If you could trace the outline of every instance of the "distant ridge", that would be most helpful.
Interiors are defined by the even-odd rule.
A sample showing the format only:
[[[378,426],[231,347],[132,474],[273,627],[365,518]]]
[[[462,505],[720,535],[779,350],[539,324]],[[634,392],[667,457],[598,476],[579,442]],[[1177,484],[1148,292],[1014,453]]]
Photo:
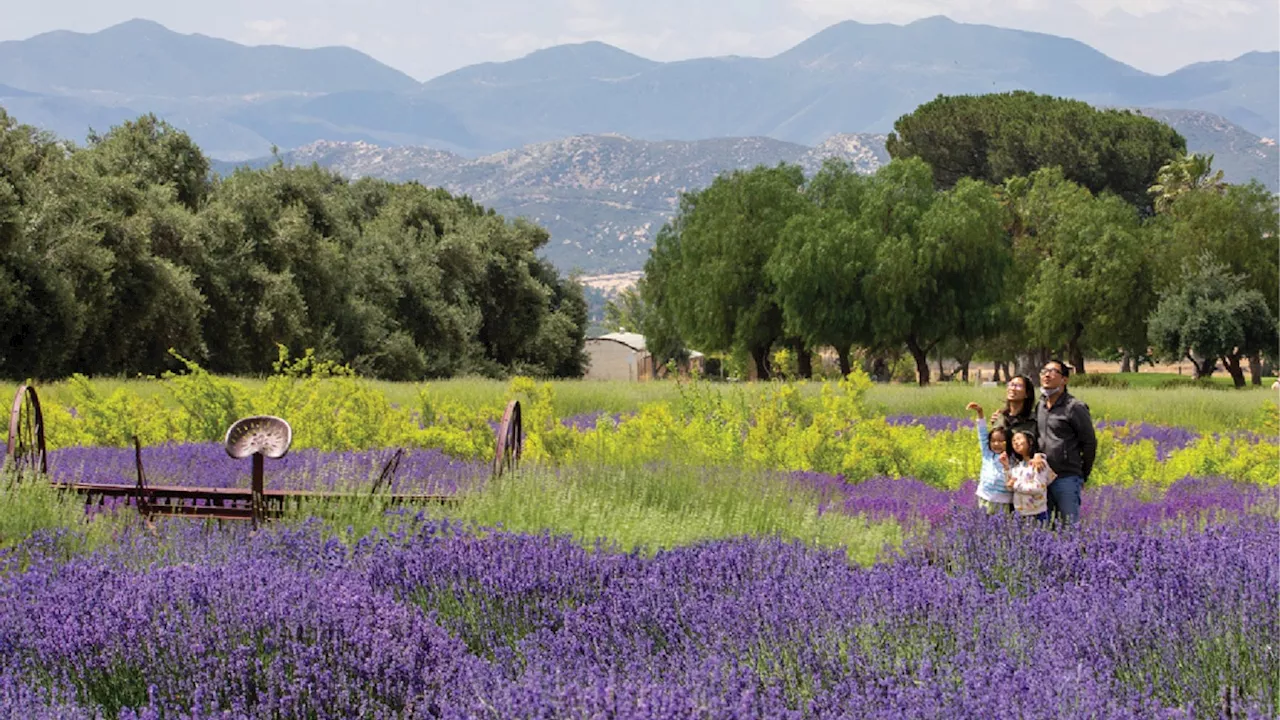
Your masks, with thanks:
[[[350,178],[375,177],[398,181],[415,181],[467,195],[509,217],[524,216],[549,229],[553,240],[545,253],[561,270],[581,269],[591,274],[640,270],[657,230],[674,214],[681,191],[705,188],[719,172],[781,162],[798,163],[810,174],[827,158],[839,158],[868,174],[889,161],[882,134],[844,134],[833,136],[812,147],[760,137],[655,142],[614,135],[584,135],[530,145],[477,158],[423,146],[382,147],[368,143],[318,142],[281,155],[281,160],[290,165],[320,164]],[[1253,173],[1265,176],[1272,191],[1280,190],[1280,168],[1275,145],[1206,112],[1147,110],[1142,111],[1172,125],[1187,137],[1191,150],[1215,153],[1215,167],[1224,170],[1227,181],[1239,181]],[[235,163],[216,163],[215,170],[224,174],[234,169]],[[246,164],[259,167],[275,162],[273,158],[259,158]]]
[[[1162,77],[1145,73],[1074,40],[1046,34],[955,22],[939,15],[903,25],[841,22],[769,58],[718,57],[659,63],[599,42],[554,46],[512,61],[474,64],[423,83],[348,48],[295,49],[276,46],[246,46],[201,35],[173,33],[157,23],[137,19],[90,34],[61,31],[0,44],[0,84],[37,94],[3,99],[10,112],[75,139],[117,111],[156,112],[185,129],[215,157],[236,160],[266,155],[272,146],[291,148],[322,140],[439,147],[472,157],[576,135],[615,133],[652,141],[761,136],[808,146],[842,133],[886,133],[900,116],[940,94],[975,94],[1020,89],[1080,99],[1093,104],[1209,112],[1264,138],[1280,137],[1280,52],[1253,52],[1228,61],[1193,64]]]

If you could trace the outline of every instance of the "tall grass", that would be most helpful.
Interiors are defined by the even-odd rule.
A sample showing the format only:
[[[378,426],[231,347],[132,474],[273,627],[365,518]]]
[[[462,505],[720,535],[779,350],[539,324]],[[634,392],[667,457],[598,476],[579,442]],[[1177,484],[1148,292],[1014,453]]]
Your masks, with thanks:
[[[80,495],[54,489],[47,479],[20,475],[9,468],[0,471],[0,556],[6,550],[18,545],[37,533],[47,533],[52,541],[66,554],[90,551],[101,547],[110,541],[116,531],[126,523],[137,520],[134,513],[118,516],[113,513],[87,515],[84,500]]]
[[[385,496],[357,496],[345,501],[308,501],[290,509],[288,522],[319,519],[333,536],[352,542],[375,529],[389,530],[402,520],[402,512],[420,512],[429,517],[461,520],[483,527],[501,527],[509,531],[569,533],[588,547],[600,541],[625,549],[649,552],[708,540],[744,536],[770,536],[800,540],[816,547],[843,548],[851,560],[869,566],[886,547],[896,547],[902,542],[903,530],[894,520],[872,522],[863,517],[821,511],[817,495],[768,475],[726,469],[672,467],[651,468],[525,468],[462,495],[459,502],[413,508],[391,505]]]
[[[1240,391],[1219,391],[1194,388],[1157,389],[1080,388],[1071,392],[1089,405],[1094,420],[1121,420],[1193,428],[1203,432],[1231,431],[1239,428],[1269,404],[1280,412],[1277,392],[1264,389],[1248,389]],[[969,416],[964,406],[970,401],[977,401],[990,411],[1003,400],[1004,389],[942,384],[924,388],[907,385],[875,385],[868,394],[869,400],[888,414]]]
[[[1088,403],[1096,420],[1122,420],[1189,427],[1204,432],[1234,431],[1270,403],[1280,414],[1280,395],[1266,387],[1251,386],[1243,390],[1219,391],[1193,387],[1169,389],[1141,388],[1079,388],[1073,392]],[[554,392],[553,410],[560,418],[598,411],[613,413],[634,411],[646,403],[678,400],[682,388],[674,381],[642,382],[562,380],[550,382]],[[868,393],[868,400],[885,414],[969,416],[963,407],[973,399],[993,409],[1003,398],[1003,389],[944,382],[923,388],[908,384],[875,384]],[[489,409],[496,416],[505,404],[509,383],[475,377],[425,382],[431,397],[472,407]],[[138,379],[102,378],[93,381],[103,395],[122,387],[141,396],[172,400],[160,382]],[[423,383],[373,381],[373,385],[397,405],[416,409]],[[754,396],[769,387],[769,383],[707,383],[716,392]],[[67,404],[64,382],[40,386],[45,402]],[[251,390],[259,388],[264,381],[250,378],[232,378]],[[821,382],[802,383],[802,393],[818,393]]]
[[[587,543],[606,538],[625,550],[669,548],[703,540],[743,536],[774,536],[802,541],[818,547],[845,548],[850,559],[869,566],[886,546],[900,544],[903,531],[895,521],[871,522],[864,518],[820,511],[817,496],[773,476],[730,469],[669,466],[644,468],[576,467],[559,470],[530,469],[506,476],[467,496],[458,505],[444,507],[434,512],[486,526],[499,525],[517,531],[551,530],[570,533]]]

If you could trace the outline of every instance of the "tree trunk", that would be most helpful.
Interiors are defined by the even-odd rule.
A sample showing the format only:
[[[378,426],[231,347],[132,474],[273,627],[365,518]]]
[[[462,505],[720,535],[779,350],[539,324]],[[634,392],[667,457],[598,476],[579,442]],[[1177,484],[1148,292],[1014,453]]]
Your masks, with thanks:
[[[946,375],[943,363],[943,358],[940,350],[937,357],[938,367],[939,371],[937,376],[940,383],[946,380]]]
[[[797,359],[797,371],[800,378],[805,379],[812,379],[812,351],[802,345],[796,347]]]
[[[1038,378],[1038,371],[1051,357],[1047,348],[1041,348],[1040,349],[1028,352],[1018,356],[1015,365],[1015,374],[1024,375],[1031,378]]]
[[[1005,363],[998,361],[993,361],[993,377],[994,381],[998,383],[1001,382],[1001,370]]]
[[[960,364],[959,369],[960,367],[961,377],[963,382],[968,383],[970,378],[969,375],[969,371],[970,361],[966,360]]]
[[[1243,388],[1247,385],[1241,365],[1241,355],[1237,353],[1236,354],[1226,355],[1221,358],[1225,367],[1230,375],[1236,388]]]
[[[762,348],[753,348],[750,353],[756,368],[758,380],[769,380],[771,376],[768,366],[768,347]]]
[[[1249,355],[1249,360],[1251,383],[1256,386],[1261,386],[1262,382],[1262,361],[1260,351],[1256,350]]]
[[[850,356],[850,348],[837,348],[837,352],[841,377],[847,377],[851,371]]]
[[[1080,375],[1086,374],[1085,362],[1082,348],[1080,347],[1079,340],[1083,332],[1084,328],[1083,324],[1077,323],[1073,334],[1068,343],[1067,351],[1069,360],[1073,366],[1073,373]]]
[[[891,379],[885,358],[877,355],[872,361],[870,374],[875,382],[887,382]]]
[[[1127,351],[1123,353],[1120,371],[1122,373],[1131,373],[1131,355]]]
[[[926,349],[921,347],[914,337],[907,340],[907,346],[916,363],[918,378],[918,385],[922,387],[929,385],[930,377],[930,371]]]
[[[1192,363],[1194,370],[1193,379],[1200,379],[1203,377],[1211,377],[1216,360],[1211,357],[1205,359],[1202,363],[1195,358],[1190,352],[1186,352],[1186,357]]]

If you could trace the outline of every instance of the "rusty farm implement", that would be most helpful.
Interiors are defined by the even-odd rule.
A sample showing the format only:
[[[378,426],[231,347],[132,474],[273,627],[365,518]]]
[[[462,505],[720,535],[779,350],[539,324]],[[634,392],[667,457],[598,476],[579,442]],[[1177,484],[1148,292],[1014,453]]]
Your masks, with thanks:
[[[187,516],[229,520],[248,520],[256,525],[265,520],[283,516],[290,506],[298,507],[309,501],[345,501],[376,498],[391,504],[449,503],[457,498],[448,494],[379,492],[393,480],[405,451],[399,448],[385,464],[367,493],[265,489],[266,460],[284,458],[292,442],[292,428],[284,419],[272,416],[252,416],[235,421],[228,429],[222,443],[230,459],[251,461],[250,487],[221,488],[217,487],[154,485],[147,481],[142,456],[142,444],[134,437],[136,476],[131,483],[63,482],[50,479],[43,413],[36,388],[25,384],[17,388],[9,418],[5,466],[20,477],[30,476],[48,479],[53,488],[83,496],[87,506],[105,506],[110,498],[133,505],[144,516]],[[519,400],[509,401],[497,429],[491,473],[494,479],[518,467],[524,440]]]

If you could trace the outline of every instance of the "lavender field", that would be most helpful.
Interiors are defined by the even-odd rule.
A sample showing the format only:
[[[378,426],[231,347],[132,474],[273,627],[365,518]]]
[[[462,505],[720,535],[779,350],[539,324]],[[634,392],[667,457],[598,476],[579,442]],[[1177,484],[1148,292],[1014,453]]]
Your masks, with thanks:
[[[496,532],[406,518],[396,531],[347,546],[307,526],[261,532],[207,530],[190,524],[166,528],[160,537],[134,532],[120,536],[117,547],[69,560],[48,552],[48,538],[32,538],[20,569],[11,555],[0,592],[0,715],[7,717],[916,717],[1062,718],[1275,717],[1278,527],[1273,516],[1244,514],[1222,523],[1173,527],[1131,520],[1178,517],[1184,498],[1150,512],[1116,509],[1112,518],[1060,536],[1003,518],[956,511],[869,570],[850,566],[843,556],[773,539],[725,539],[649,554],[585,547],[566,536]],[[1232,490],[1219,486],[1200,490],[1237,503]]]
[[[1264,426],[1205,430],[1109,418],[1098,421],[1106,457],[1085,491],[1080,524],[1064,530],[978,511],[971,470],[976,441],[972,422],[942,416],[849,415],[851,405],[778,420],[766,402],[739,418],[696,397],[684,411],[651,407],[559,417],[531,408],[527,459],[519,472],[494,481],[484,454],[409,446],[388,490],[457,493],[457,505],[422,509],[363,504],[329,516],[299,514],[259,530],[177,519],[142,523],[128,505],[45,524],[16,539],[0,525],[0,718],[550,718],[902,718],[1271,718],[1280,711],[1280,498],[1277,492],[1277,441]],[[394,448],[302,449],[267,465],[268,488],[367,491]],[[249,469],[212,440],[148,443],[142,455],[149,484],[246,487]],[[131,484],[136,480],[132,448],[70,445],[49,454],[55,480]]]

